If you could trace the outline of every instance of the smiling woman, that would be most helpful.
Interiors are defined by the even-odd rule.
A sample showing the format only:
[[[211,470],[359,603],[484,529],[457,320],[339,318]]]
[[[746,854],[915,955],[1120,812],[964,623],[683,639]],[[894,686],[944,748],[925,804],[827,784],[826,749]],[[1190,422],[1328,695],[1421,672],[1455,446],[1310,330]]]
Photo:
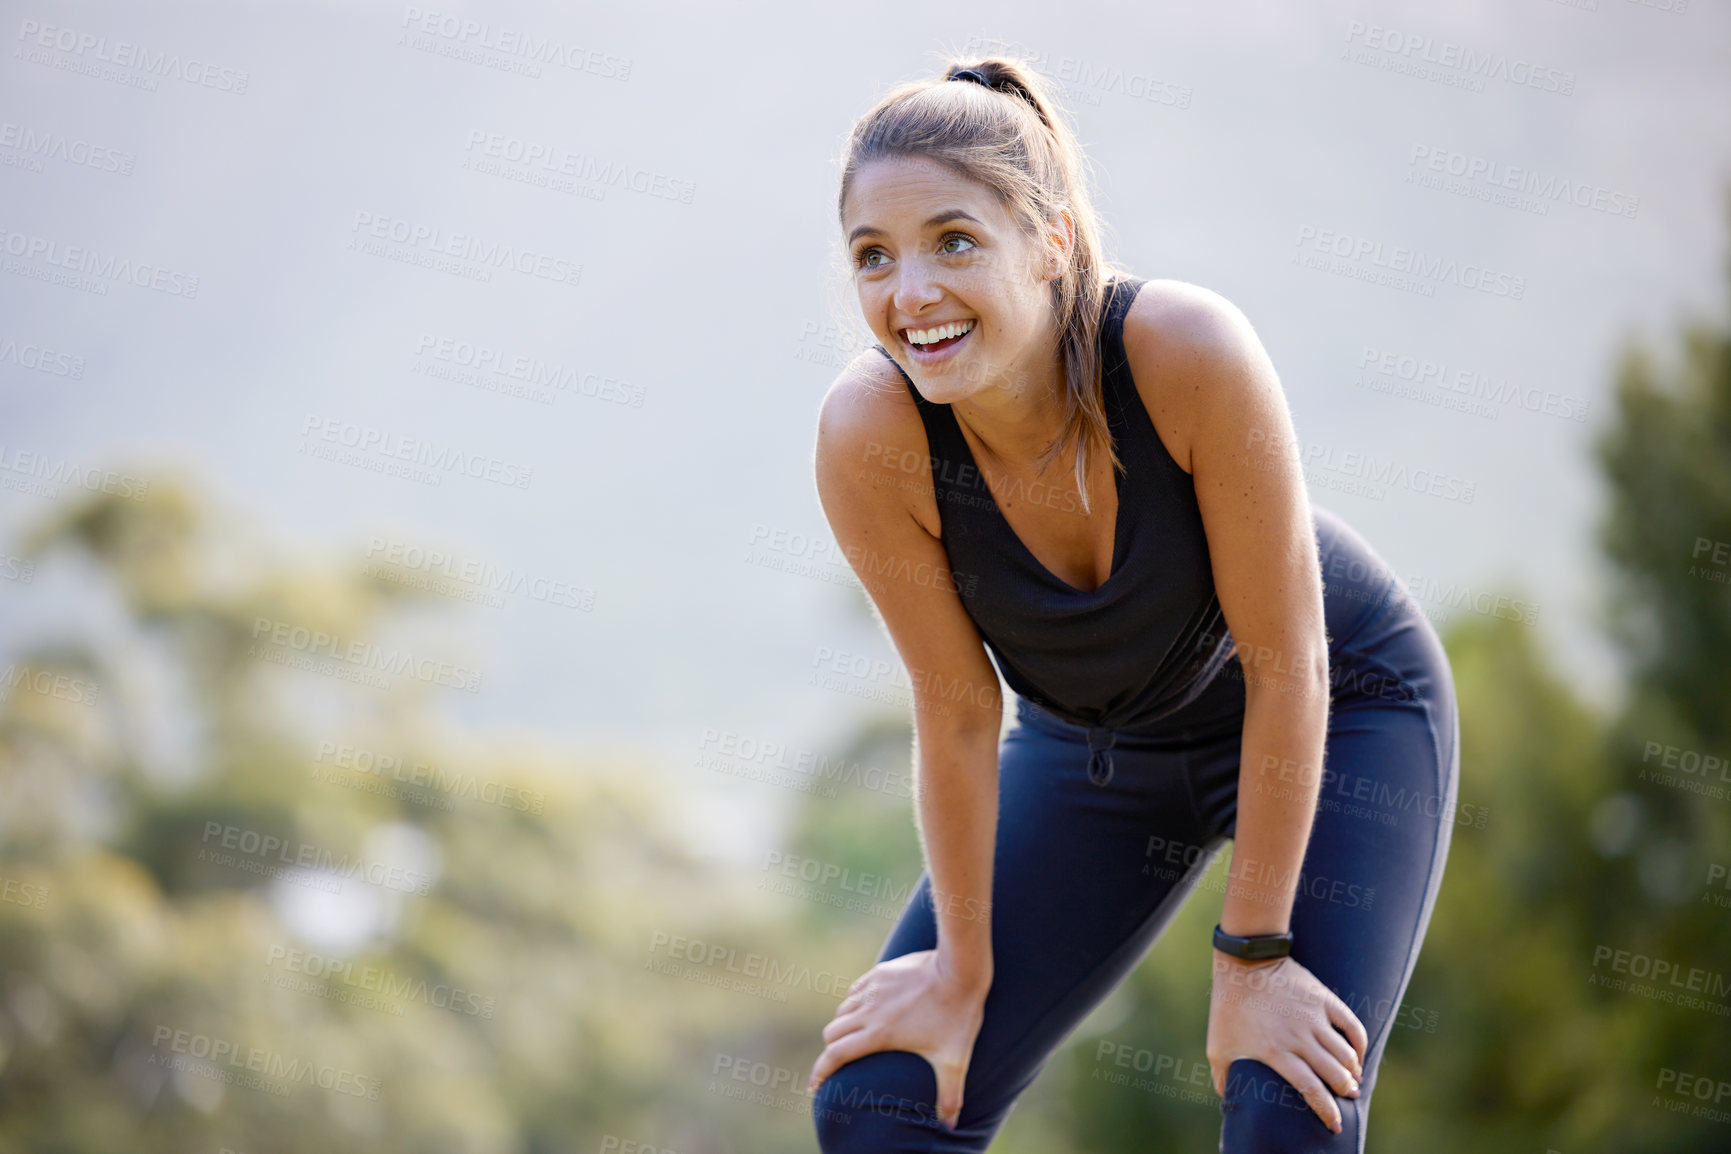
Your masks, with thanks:
[[[1248,320],[1224,298],[1192,284],[1133,277],[1104,260],[1075,142],[1025,65],[996,57],[895,89],[854,126],[844,158],[838,209],[861,311],[879,342],[838,377],[819,413],[815,476],[826,515],[846,553],[978,575],[965,588],[861,575],[914,684],[918,825],[927,868],[874,965],[839,1004],[812,1072],[818,1138],[826,1152],[983,1151],[1057,1045],[1139,962],[1229,838],[1235,848],[1215,943],[1207,1050],[1222,1111],[1222,1151],[1360,1151],[1390,1014],[1363,1023],[1350,1007],[1398,1007],[1422,943],[1446,860],[1459,769],[1451,672],[1435,632],[1389,567],[1337,516],[1309,505],[1280,381]],[[1393,829],[1373,807],[1318,804],[1326,753],[1329,781],[1351,780],[1356,796],[1423,796],[1436,802]],[[1147,846],[1176,847],[1178,868],[1151,870]],[[1004,733],[1000,678],[1015,694],[1016,724]],[[1374,887],[1377,905],[1332,899]]]

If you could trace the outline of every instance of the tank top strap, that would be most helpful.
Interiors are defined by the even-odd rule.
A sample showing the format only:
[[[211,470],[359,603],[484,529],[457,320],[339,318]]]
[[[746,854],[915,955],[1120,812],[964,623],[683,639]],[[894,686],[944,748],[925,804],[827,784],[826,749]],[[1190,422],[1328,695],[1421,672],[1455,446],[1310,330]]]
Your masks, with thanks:
[[[1102,401],[1111,431],[1122,455],[1126,441],[1137,438],[1141,423],[1134,418],[1145,410],[1128,367],[1128,358],[1123,341],[1123,324],[1130,307],[1145,278],[1121,277],[1107,282],[1098,346],[1100,351]]]

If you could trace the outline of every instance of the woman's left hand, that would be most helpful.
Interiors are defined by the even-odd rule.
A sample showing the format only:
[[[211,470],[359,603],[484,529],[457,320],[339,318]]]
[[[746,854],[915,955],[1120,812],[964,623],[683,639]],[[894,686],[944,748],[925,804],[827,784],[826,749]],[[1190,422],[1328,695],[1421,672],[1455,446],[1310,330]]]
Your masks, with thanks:
[[[1216,951],[1206,1048],[1216,1093],[1225,1096],[1228,1070],[1233,1061],[1246,1057],[1266,1064],[1299,1091],[1332,1133],[1341,1131],[1341,1114],[1330,1090],[1344,1097],[1358,1097],[1367,1040],[1365,1028],[1350,1007],[1290,956],[1270,962],[1248,963]]]

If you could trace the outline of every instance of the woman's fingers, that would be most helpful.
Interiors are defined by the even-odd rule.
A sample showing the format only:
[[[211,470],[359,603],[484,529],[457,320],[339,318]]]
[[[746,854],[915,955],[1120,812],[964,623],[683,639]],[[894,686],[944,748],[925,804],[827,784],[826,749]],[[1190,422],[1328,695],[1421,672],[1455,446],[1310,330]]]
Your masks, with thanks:
[[[940,1120],[953,1129],[957,1123],[963,1099],[967,1062],[935,1061],[928,1056],[928,1061],[932,1061],[937,1078],[937,1109]]]
[[[875,1036],[871,1031],[862,1029],[853,1031],[826,1046],[814,1065],[807,1087],[813,1090],[831,1075],[835,1070],[848,1063],[876,1050]]]
[[[1356,1054],[1360,1075],[1368,1044],[1368,1035],[1361,1021],[1346,1003],[1326,987],[1321,987],[1327,995],[1324,1006],[1329,1022],[1344,1032]]]
[[[1357,1097],[1359,1093],[1358,1081],[1351,1070],[1331,1052],[1318,1038],[1308,1046],[1301,1048],[1297,1051],[1322,1081],[1338,1095],[1344,1097]]]
[[[826,1044],[831,1043],[842,1037],[863,1027],[866,1023],[866,1016],[863,1010],[856,1010],[849,1013],[835,1017],[823,1028],[821,1035]]]
[[[1317,1042],[1356,1079],[1361,1079],[1363,1075],[1363,1068],[1357,1052],[1347,1038],[1326,1022],[1316,1024],[1314,1036]]]
[[[1332,1133],[1340,1133],[1342,1126],[1339,1108],[1328,1088],[1304,1058],[1290,1050],[1274,1055],[1270,1065],[1298,1091]]]

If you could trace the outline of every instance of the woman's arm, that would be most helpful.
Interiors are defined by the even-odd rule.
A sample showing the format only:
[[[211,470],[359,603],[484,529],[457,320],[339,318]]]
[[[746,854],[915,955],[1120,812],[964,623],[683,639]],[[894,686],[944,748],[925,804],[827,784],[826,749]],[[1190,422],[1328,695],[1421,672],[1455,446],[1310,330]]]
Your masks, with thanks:
[[[873,350],[839,377],[822,403],[814,466],[820,499],[838,543],[864,586],[912,680],[916,755],[916,821],[932,885],[941,959],[962,980],[989,986],[991,971],[989,917],[997,812],[997,753],[1003,709],[998,680],[978,633],[962,605],[944,546],[918,519],[922,496],[929,516],[936,512],[926,438],[916,407],[888,360]]]
[[[1254,934],[1286,931],[1318,791],[1328,712],[1328,660],[1320,571],[1311,513],[1290,418],[1276,372],[1247,318],[1224,297],[1181,281],[1154,281],[1143,287],[1125,320],[1125,343],[1132,370],[1161,436],[1191,475],[1208,542],[1215,588],[1245,675],[1246,702],[1232,876],[1220,924],[1230,934]]]
[[[1242,936],[1287,931],[1319,792],[1328,716],[1328,649],[1315,533],[1291,420],[1276,372],[1247,318],[1218,294],[1182,282],[1158,281],[1143,287],[1125,320],[1126,355],[1162,438],[1191,475],[1208,542],[1216,590],[1245,675],[1245,709],[1232,865],[1220,923],[1226,932]],[[1338,1126],[1338,1109],[1323,1090],[1322,1079],[1344,1094],[1354,1094],[1366,1036],[1355,1015],[1308,974],[1287,984],[1288,992],[1310,999],[1315,1035],[1303,1038],[1253,1017],[1223,985],[1239,980],[1246,963],[1216,951],[1216,997],[1211,1014],[1211,1042],[1217,1013],[1234,1016],[1232,1035],[1256,1034],[1257,1052],[1221,1043],[1216,1079],[1236,1056],[1262,1057],[1302,1091],[1331,1127]],[[1329,1025],[1332,1021],[1344,1028],[1351,1047]],[[1261,966],[1301,969],[1289,960]]]

